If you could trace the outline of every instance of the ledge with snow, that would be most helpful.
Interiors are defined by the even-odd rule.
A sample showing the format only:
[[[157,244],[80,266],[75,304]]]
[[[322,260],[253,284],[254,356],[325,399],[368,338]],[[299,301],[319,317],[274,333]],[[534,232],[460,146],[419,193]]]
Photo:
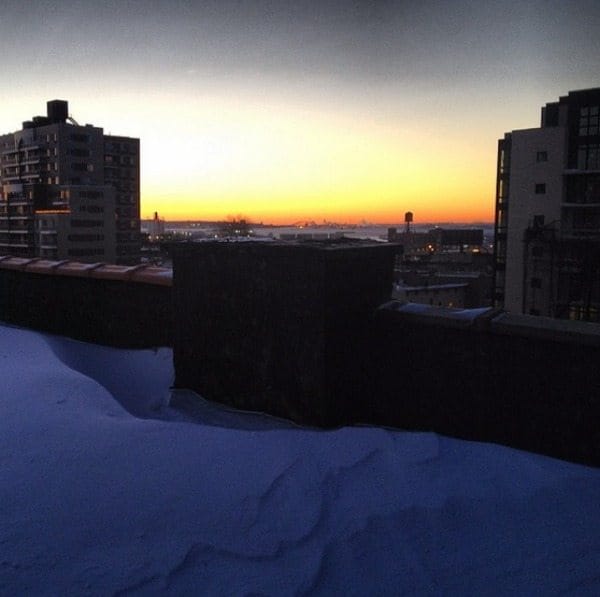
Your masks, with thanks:
[[[173,346],[176,387],[194,390],[208,399],[246,410],[264,411],[308,425],[335,426],[360,423],[392,425],[398,428],[436,432],[465,439],[498,443],[600,467],[600,367],[600,325],[507,314],[490,309],[456,310],[387,302],[391,287],[395,246],[341,241],[326,243],[187,243],[174,247],[174,271],[148,266],[128,267],[0,256],[0,318],[14,324],[94,342],[123,347]]]

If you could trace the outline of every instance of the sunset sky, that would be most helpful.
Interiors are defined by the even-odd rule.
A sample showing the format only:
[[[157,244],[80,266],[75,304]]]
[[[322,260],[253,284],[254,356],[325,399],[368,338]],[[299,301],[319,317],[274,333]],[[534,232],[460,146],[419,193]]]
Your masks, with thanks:
[[[141,138],[142,216],[149,217],[155,210],[168,219],[220,219],[240,213],[255,221],[286,223],[306,219],[343,221],[400,222],[406,210],[415,212],[415,221],[492,221],[497,139],[509,130],[539,126],[540,106],[574,89],[600,86],[600,3],[596,0],[487,2],[483,1],[225,0],[183,1],[129,0],[93,2],[3,0],[0,15],[0,46],[2,61],[0,133],[18,130],[24,120],[43,113],[48,99],[67,99],[76,121],[101,126],[108,132]]]

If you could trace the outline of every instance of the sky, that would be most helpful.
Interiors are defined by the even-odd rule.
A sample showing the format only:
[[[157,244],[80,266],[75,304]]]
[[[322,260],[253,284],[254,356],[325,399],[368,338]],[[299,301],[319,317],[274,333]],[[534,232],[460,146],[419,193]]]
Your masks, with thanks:
[[[19,130],[21,122],[44,112],[47,99],[66,99],[75,120],[103,127],[107,132],[141,138],[141,215],[148,218],[156,211],[167,219],[222,219],[240,214],[256,222],[287,223],[306,220],[385,223],[402,222],[405,211],[413,211],[416,222],[477,222],[493,220],[497,140],[507,131],[539,126],[540,107],[571,90],[600,86],[597,57],[600,53],[600,4],[595,0],[474,1],[334,0],[206,0],[202,1],[126,0],[97,2],[3,0],[0,25],[3,84],[0,93],[0,132]]]

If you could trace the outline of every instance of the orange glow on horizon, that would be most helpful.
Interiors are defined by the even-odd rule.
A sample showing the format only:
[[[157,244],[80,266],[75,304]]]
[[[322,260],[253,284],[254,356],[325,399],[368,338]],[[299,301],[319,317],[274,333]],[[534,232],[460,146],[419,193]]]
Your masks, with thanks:
[[[457,210],[458,209],[447,210],[439,209],[434,206],[422,206],[417,210],[408,203],[398,208],[379,209],[337,210],[324,211],[307,207],[303,209],[253,210],[250,204],[241,209],[226,210],[215,208],[198,211],[181,209],[159,209],[159,216],[168,221],[224,221],[231,217],[242,217],[253,223],[280,225],[292,224],[296,222],[314,222],[320,225],[323,221],[354,225],[366,222],[377,224],[397,224],[403,222],[405,211],[412,211],[415,215],[415,223],[451,222],[456,223],[494,223],[493,204],[489,203],[488,208]],[[142,219],[151,220],[156,209],[142,211]],[[284,201],[283,206],[290,204]]]
[[[173,141],[176,151],[165,150],[174,127],[173,123],[145,142],[142,157],[142,217],[150,220],[156,210],[165,220],[224,220],[230,215],[243,214],[252,222],[283,224],[305,221],[357,224],[364,221],[383,224],[402,222],[406,211],[413,211],[420,222],[492,222],[496,143],[465,136],[460,129],[445,129],[440,123],[432,122],[430,128],[398,121],[392,123],[363,119],[352,113],[313,112],[287,106],[272,107],[250,102],[220,106],[219,118],[215,121],[214,104],[209,101],[206,106],[196,104],[194,122],[186,122],[187,133],[184,141]]]

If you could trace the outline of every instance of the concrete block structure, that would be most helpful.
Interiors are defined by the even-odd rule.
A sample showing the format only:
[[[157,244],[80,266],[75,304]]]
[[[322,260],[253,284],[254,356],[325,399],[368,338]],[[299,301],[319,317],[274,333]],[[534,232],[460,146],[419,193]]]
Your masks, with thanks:
[[[224,242],[184,243],[173,246],[173,294],[176,319],[174,342],[175,387],[195,390],[206,398],[243,409],[264,411],[303,423],[326,425],[355,420],[367,393],[365,385],[369,383],[368,363],[361,348],[365,343],[374,309],[390,297],[396,246],[346,241],[280,242]]]

